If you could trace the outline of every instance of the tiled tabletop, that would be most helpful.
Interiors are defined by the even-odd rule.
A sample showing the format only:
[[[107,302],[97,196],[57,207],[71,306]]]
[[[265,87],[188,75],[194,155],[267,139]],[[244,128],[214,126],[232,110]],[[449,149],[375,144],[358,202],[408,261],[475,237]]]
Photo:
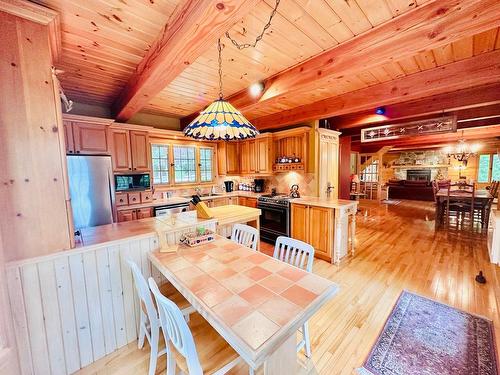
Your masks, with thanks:
[[[338,286],[328,280],[242,246],[222,237],[218,237],[214,242],[192,248],[184,245],[177,245],[174,252],[152,252],[149,256],[152,262],[163,274],[247,362],[258,367],[277,345],[292,334],[325,303],[335,295],[338,290]]]

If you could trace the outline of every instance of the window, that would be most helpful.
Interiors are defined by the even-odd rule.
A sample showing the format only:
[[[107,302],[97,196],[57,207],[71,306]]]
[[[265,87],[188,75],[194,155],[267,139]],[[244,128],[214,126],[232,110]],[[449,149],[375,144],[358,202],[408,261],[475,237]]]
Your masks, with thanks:
[[[200,148],[200,165],[199,163],[200,169],[200,174],[201,182],[209,182],[213,180],[213,176],[212,157],[213,150],[210,148]]]
[[[360,178],[361,182],[378,182],[378,160],[373,160],[372,163],[365,167],[365,169],[361,171]],[[371,156],[364,157],[366,156],[362,156],[361,159],[361,164],[365,163],[370,157]]]
[[[174,161],[174,183],[196,183],[196,159],[195,155],[196,148],[191,146],[181,146],[173,145]]]
[[[488,183],[492,181],[500,181],[500,160],[497,154],[480,154],[478,162],[478,170],[477,181],[480,183]]]
[[[152,162],[153,178],[153,182],[155,185],[162,184],[169,184],[169,145],[162,145],[152,144]]]

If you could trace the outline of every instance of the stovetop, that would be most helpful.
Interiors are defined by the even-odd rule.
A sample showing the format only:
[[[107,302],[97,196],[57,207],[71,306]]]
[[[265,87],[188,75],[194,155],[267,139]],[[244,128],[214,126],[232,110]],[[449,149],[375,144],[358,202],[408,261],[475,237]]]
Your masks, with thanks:
[[[278,204],[280,205],[287,206],[289,205],[289,201],[291,198],[289,195],[285,194],[274,194],[276,195],[271,194],[267,194],[265,195],[261,195],[258,199],[259,202],[264,203]]]

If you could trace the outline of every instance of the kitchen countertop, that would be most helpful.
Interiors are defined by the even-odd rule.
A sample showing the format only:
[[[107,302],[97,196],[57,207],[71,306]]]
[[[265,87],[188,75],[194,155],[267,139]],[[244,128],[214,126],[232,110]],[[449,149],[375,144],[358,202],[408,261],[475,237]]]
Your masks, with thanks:
[[[126,222],[115,223],[81,229],[83,243],[77,244],[77,247],[89,246],[133,237],[146,235],[154,233],[172,231],[199,224],[213,223],[217,219],[205,219],[197,218],[196,211],[177,213],[173,215],[174,221],[170,216],[166,217],[155,217],[142,219]]]
[[[330,199],[315,197],[303,197],[301,198],[296,198],[291,200],[291,203],[294,204],[308,205],[336,209],[353,206],[355,206],[359,203],[356,201],[336,199]]]
[[[150,202],[141,203],[132,205],[117,206],[117,211],[145,208],[148,207],[155,207],[174,204],[185,203],[189,203],[192,197],[182,197],[178,196],[178,197],[167,198],[163,199],[157,199]],[[238,196],[257,198],[263,194],[267,193],[258,193],[247,191],[234,191],[229,193],[219,193],[214,195],[201,197],[201,200],[204,201],[215,199],[220,199],[230,197],[240,197]]]

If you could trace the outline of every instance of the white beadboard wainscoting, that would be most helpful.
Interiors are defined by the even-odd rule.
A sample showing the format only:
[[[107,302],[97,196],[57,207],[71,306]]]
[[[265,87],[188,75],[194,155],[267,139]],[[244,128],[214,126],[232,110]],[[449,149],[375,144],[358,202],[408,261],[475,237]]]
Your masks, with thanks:
[[[138,264],[146,278],[151,275],[160,283],[164,281],[163,277],[148,260],[147,253],[160,247],[157,233],[152,233],[120,240],[7,264],[7,279],[15,333],[22,374],[71,374],[137,339],[140,307],[133,282],[132,274],[125,260],[130,258]],[[164,243],[171,245],[178,242],[181,234],[194,230],[195,225],[178,230],[164,233]],[[215,231],[215,221],[203,226]]]

